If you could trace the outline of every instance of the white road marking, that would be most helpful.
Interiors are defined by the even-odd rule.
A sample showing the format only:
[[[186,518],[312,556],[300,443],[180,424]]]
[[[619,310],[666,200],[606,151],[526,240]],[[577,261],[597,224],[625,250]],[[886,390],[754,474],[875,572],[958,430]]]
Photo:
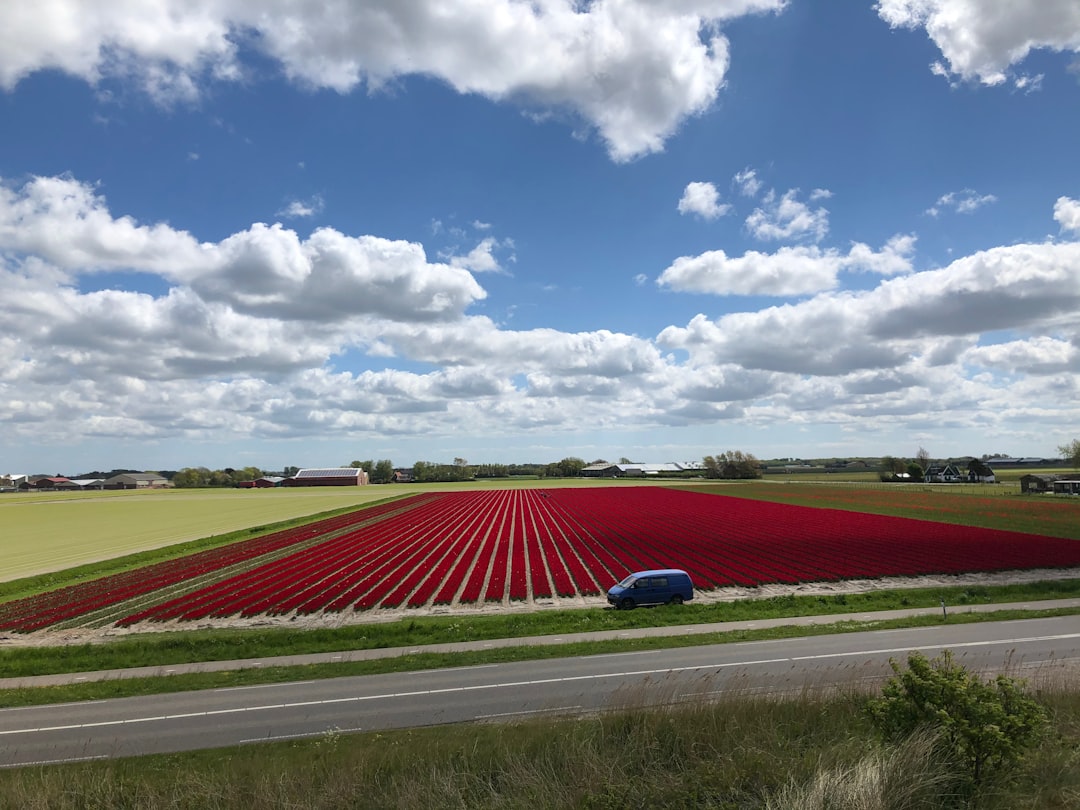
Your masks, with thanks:
[[[615,678],[636,677],[695,671],[729,669],[763,664],[830,659],[879,654],[905,653],[912,650],[946,648],[950,649],[1010,645],[1033,642],[1062,640],[1080,638],[1080,633],[1054,635],[960,643],[931,644],[823,654],[808,656],[792,656],[690,666],[560,677],[510,682],[461,686],[305,701],[151,716],[23,729],[0,730],[0,736],[127,725],[274,710],[343,704],[488,690],[514,688]]]

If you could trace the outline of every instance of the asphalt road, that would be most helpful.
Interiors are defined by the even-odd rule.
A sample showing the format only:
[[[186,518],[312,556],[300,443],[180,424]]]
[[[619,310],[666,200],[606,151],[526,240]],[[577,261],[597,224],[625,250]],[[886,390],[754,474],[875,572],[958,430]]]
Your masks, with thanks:
[[[932,656],[948,647],[961,664],[978,671],[1006,670],[1023,678],[1053,673],[1076,682],[1080,677],[1080,619],[1065,617],[846,634],[795,639],[717,645],[313,681],[0,710],[0,767],[191,750],[318,735],[335,730],[345,733],[478,721],[498,721],[544,714],[567,714],[744,693],[778,692],[875,682],[891,673],[889,660],[919,649]]]

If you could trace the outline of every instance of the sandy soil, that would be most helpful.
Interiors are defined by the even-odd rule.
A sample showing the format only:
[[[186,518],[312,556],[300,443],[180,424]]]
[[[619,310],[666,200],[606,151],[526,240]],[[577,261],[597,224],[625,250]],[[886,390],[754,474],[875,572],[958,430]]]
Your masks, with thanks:
[[[551,609],[607,608],[605,597],[553,598],[514,602],[420,608],[379,609],[361,612],[319,613],[302,616],[293,615],[225,618],[193,622],[144,623],[126,628],[43,630],[27,634],[0,634],[0,648],[11,647],[56,646],[89,643],[100,643],[142,634],[194,629],[287,627],[292,628],[319,628],[378,623],[423,616],[468,616],[533,612]],[[836,595],[862,593],[876,590],[977,585],[998,585],[1062,579],[1080,579],[1080,568],[1066,569],[1045,569],[938,576],[898,577],[789,585],[773,584],[755,588],[729,587],[695,593],[695,603],[729,602],[741,599],[768,598],[787,595]]]

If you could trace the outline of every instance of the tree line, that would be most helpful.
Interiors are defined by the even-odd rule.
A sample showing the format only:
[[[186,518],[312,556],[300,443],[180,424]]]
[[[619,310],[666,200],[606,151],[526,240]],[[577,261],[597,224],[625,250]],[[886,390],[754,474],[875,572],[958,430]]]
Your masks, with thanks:
[[[490,463],[470,464],[465,458],[455,457],[451,463],[424,461],[417,461],[410,467],[399,468],[389,459],[354,460],[345,466],[363,469],[368,475],[370,483],[380,484],[402,479],[419,483],[456,482],[479,479],[496,479],[523,476],[541,478],[579,478],[587,466],[609,464],[603,458],[587,462],[579,457],[566,457],[556,462],[515,464]],[[299,467],[287,466],[280,472],[268,473],[258,468],[250,467],[211,470],[205,467],[185,468],[169,476],[176,487],[231,487],[269,475],[288,477],[299,471]],[[713,455],[703,456],[701,474],[704,478],[739,480],[762,478],[763,465],[753,454],[739,450],[730,450]],[[880,476],[885,481],[921,481],[931,463],[930,454],[921,446],[912,458],[885,456],[880,459]],[[967,461],[967,471],[978,477],[988,476],[993,472],[987,462],[1003,456],[996,454]],[[1064,458],[1080,469],[1080,438],[1058,448]],[[619,464],[633,464],[627,457],[621,457]]]

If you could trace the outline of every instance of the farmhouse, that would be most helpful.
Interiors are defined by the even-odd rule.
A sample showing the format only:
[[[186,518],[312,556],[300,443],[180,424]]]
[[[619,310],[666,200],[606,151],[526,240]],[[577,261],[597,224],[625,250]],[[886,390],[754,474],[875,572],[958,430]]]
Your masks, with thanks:
[[[125,473],[112,476],[104,481],[104,489],[117,490],[161,488],[170,486],[168,479],[156,473]]]
[[[958,468],[953,464],[940,464],[938,465],[930,465],[926,470],[924,474],[924,479],[926,482],[949,483],[956,483],[965,479]]]
[[[369,482],[367,473],[361,468],[324,468],[302,469],[293,476],[281,482],[285,486],[356,486],[367,485]]]

